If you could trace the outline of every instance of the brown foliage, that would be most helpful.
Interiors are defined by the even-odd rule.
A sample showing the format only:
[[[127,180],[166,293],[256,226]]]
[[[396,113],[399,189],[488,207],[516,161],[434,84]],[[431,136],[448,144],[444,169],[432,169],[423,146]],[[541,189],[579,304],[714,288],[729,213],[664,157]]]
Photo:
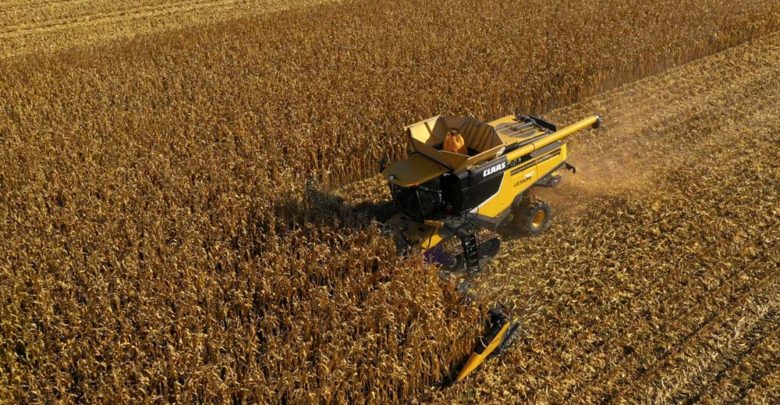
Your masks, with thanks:
[[[418,259],[400,259],[367,219],[348,210],[324,209],[304,198],[304,178],[317,177],[327,186],[358,179],[374,171],[380,156],[399,157],[406,145],[399,132],[401,125],[439,112],[468,113],[487,118],[515,110],[538,111],[706,54],[776,28],[775,2],[650,2],[629,6],[617,1],[563,3],[533,2],[521,8],[511,1],[458,2],[396,1],[322,7],[151,36],[108,46],[0,61],[0,268],[0,400],[58,399],[96,401],[229,401],[398,401],[443,378],[470,348],[481,309],[466,305]]]

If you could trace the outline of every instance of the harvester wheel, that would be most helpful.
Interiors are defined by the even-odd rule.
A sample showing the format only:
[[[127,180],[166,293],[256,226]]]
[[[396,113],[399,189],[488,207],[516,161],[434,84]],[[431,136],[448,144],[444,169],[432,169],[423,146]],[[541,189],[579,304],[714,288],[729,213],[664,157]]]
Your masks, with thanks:
[[[517,206],[515,214],[515,220],[516,224],[523,233],[530,236],[535,236],[545,231],[549,226],[552,213],[551,207],[543,201],[531,198],[529,198]]]

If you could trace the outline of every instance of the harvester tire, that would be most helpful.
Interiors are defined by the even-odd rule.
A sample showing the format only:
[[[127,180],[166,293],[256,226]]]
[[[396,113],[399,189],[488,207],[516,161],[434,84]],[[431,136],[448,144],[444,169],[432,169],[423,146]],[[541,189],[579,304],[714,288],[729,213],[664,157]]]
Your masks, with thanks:
[[[531,236],[539,235],[549,227],[552,214],[552,209],[548,204],[540,200],[529,198],[518,205],[515,215],[515,222],[521,232],[526,235]]]

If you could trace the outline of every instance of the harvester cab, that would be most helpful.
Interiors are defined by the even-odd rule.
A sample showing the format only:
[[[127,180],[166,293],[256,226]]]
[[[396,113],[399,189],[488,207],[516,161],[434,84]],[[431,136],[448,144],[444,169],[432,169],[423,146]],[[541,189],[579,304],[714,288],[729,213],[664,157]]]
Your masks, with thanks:
[[[488,123],[469,117],[458,118],[437,116],[405,127],[412,148],[408,158],[385,168],[382,173],[389,183],[393,201],[398,213],[384,224],[385,230],[393,236],[400,253],[405,254],[421,250],[427,260],[441,265],[445,273],[464,271],[469,274],[479,271],[482,263],[498,253],[500,240],[494,237],[479,243],[477,235],[480,228],[496,230],[510,219],[524,234],[537,235],[548,227],[552,209],[542,201],[529,196],[528,191],[534,186],[555,187],[561,179],[556,170],[563,168],[576,171],[567,161],[567,146],[563,139],[581,130],[600,127],[600,116],[592,116],[561,129],[542,119],[520,115],[510,115]],[[519,327],[501,309],[490,312],[486,334],[479,339],[471,355],[461,369],[454,381],[462,381],[489,356],[504,351],[515,339]],[[454,128],[464,137],[467,153],[451,152],[443,148],[445,137]]]
[[[555,186],[561,178],[555,172],[561,167],[573,169],[567,162],[567,149],[563,139],[585,128],[600,126],[601,117],[593,116],[559,130],[552,124],[541,119],[519,115],[510,115],[488,123],[469,117],[434,117],[405,127],[412,149],[408,158],[386,168],[382,174],[389,182],[393,200],[399,213],[385,223],[385,228],[393,235],[400,252],[406,253],[418,249],[423,251],[427,259],[442,265],[448,270],[465,270],[471,272],[480,270],[480,262],[497,254],[500,243],[496,237],[478,244],[476,233],[480,227],[495,230],[505,224],[509,218],[525,233],[532,235],[542,232],[549,223],[551,208],[543,202],[529,198],[527,191],[533,186]],[[468,150],[467,154],[451,152],[442,148],[447,131],[456,128],[463,136]],[[456,238],[461,242],[457,252],[446,252],[443,242]]]

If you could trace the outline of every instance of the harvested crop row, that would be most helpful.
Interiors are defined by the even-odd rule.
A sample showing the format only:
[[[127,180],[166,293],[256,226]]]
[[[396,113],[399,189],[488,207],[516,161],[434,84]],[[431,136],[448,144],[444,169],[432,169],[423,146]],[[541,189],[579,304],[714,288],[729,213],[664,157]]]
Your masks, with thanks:
[[[736,393],[737,402],[745,404],[774,404],[780,396],[780,368],[776,363],[771,366],[775,368],[770,373],[762,376],[755,380],[751,380],[747,385],[740,388]]]
[[[769,398],[771,394],[766,387],[756,387],[772,374],[773,370],[780,369],[780,331],[776,330],[771,334],[763,336],[756,345],[741,353],[729,363],[734,365],[718,373],[714,378],[714,382],[703,391],[697,394],[696,398],[704,402],[719,403],[744,399],[749,391],[754,390],[761,392]],[[775,393],[774,397],[780,397],[780,393]],[[757,401],[745,401],[749,403],[757,403]]]
[[[779,322],[777,298],[780,294],[778,287],[780,278],[776,275],[768,287],[759,286],[750,291],[750,298],[747,303],[733,303],[737,309],[727,318],[722,318],[710,323],[711,327],[704,333],[699,332],[697,341],[683,346],[679,351],[658,364],[658,368],[632,384],[629,391],[624,394],[625,399],[640,400],[644,398],[656,401],[692,401],[699,398],[699,393],[710,384],[716,383],[722,374],[735,366],[734,362],[741,358],[755,356],[754,350],[766,343],[777,339]],[[663,381],[663,385],[647,387],[647,381]]]

